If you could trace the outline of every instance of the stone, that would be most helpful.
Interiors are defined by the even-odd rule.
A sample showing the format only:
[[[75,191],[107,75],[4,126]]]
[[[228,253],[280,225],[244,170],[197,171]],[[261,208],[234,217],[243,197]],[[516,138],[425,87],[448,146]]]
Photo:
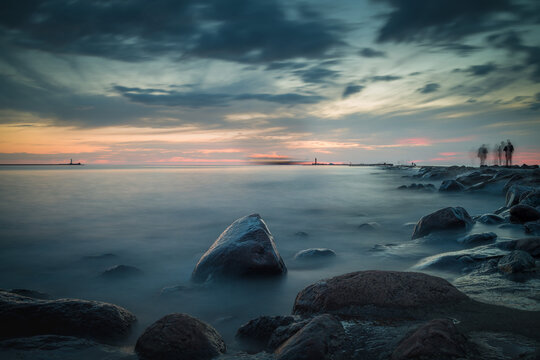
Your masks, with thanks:
[[[540,219],[540,212],[531,206],[518,204],[511,207],[509,211],[510,217],[510,221],[513,223],[523,224],[529,222],[536,221]]]
[[[364,223],[358,226],[358,227],[360,230],[369,231],[373,231],[381,228],[381,226],[379,223],[375,222],[370,222],[368,223]]]
[[[441,184],[439,188],[440,193],[441,192],[455,192],[462,191],[466,189],[466,186],[459,182],[455,180],[444,180]]]
[[[294,316],[261,316],[248,322],[239,328],[236,334],[236,339],[240,341],[243,347],[250,352],[258,352],[264,350],[269,350],[273,351],[275,349],[270,349],[269,342],[274,332],[280,327],[287,327],[300,319]]]
[[[342,325],[337,319],[330,315],[324,314],[315,317],[300,330],[279,347],[275,352],[276,360],[322,360],[329,359],[336,360],[345,359],[342,353],[342,348],[345,341],[345,332]]]
[[[539,206],[540,206],[540,190],[536,190],[525,194],[525,196],[522,196],[519,203],[523,205],[527,205],[535,208]]]
[[[124,339],[129,335],[136,318],[131,312],[119,306],[103,302],[74,299],[41,300],[22,296],[7,292],[0,291],[0,338],[26,337],[35,335],[50,334],[74,336],[88,338],[107,343],[113,343]]]
[[[141,270],[135,267],[126,265],[116,265],[110,268],[109,268],[100,275],[105,278],[112,279],[116,279],[134,277],[144,274]]]
[[[198,262],[192,274],[192,281],[197,282],[204,282],[218,278],[235,278],[249,276],[277,276],[285,274],[287,269],[278,251],[273,237],[263,219],[256,213],[236,220],[223,232]]]
[[[490,225],[500,224],[504,222],[505,220],[504,218],[498,215],[494,214],[483,214],[476,219],[476,221],[483,224]]]
[[[538,221],[528,222],[524,224],[524,229],[527,234],[533,235],[537,236],[540,235],[540,220],[536,220]]]
[[[9,289],[8,292],[19,295],[32,298],[46,300],[51,299],[51,296],[48,294],[33,290],[25,289]]]
[[[315,260],[327,258],[331,258],[336,256],[336,254],[333,250],[325,248],[311,248],[309,249],[302,250],[295,254],[294,258],[295,260],[304,261]]]
[[[425,216],[420,219],[414,229],[412,239],[423,237],[433,232],[439,231],[456,230],[466,230],[473,225],[473,221],[465,209],[461,207],[447,207]]]
[[[469,235],[462,238],[458,239],[458,242],[464,244],[477,244],[479,243],[494,242],[498,235],[493,232],[485,232],[483,233],[478,233]]]
[[[137,341],[135,350],[140,360],[204,360],[211,359],[226,352],[226,345],[220,334],[211,326],[197,319],[186,314],[173,313],[165,316],[147,328]]]
[[[532,256],[536,258],[540,257],[540,237],[530,237],[526,238],[518,239],[513,242],[512,250],[519,250],[527,252]]]
[[[319,281],[305,288],[299,292],[296,298],[293,309],[293,314],[312,314],[329,313],[344,316],[362,316],[373,313],[373,308],[403,309],[430,306],[439,306],[446,303],[453,303],[468,299],[466,295],[462,293],[444,279],[426,274],[414,272],[380,271],[369,270],[350,273]]]
[[[490,180],[493,176],[494,175],[489,174],[485,174],[479,171],[475,171],[473,172],[468,174],[464,174],[456,178],[456,181],[466,186],[470,186]]]
[[[414,333],[402,341],[394,351],[391,356],[391,360],[420,359],[444,359],[463,358],[467,355],[468,349],[470,346],[466,337],[460,333],[451,320],[447,319],[434,319],[418,328]]]
[[[518,204],[520,202],[520,198],[523,194],[527,194],[534,190],[532,187],[524,186],[515,184],[511,186],[510,186],[507,192],[506,193],[505,206],[507,207],[511,207]]]
[[[514,250],[509,254],[501,258],[498,263],[498,268],[501,272],[509,274],[518,273],[533,269],[535,266],[535,261],[533,257],[528,253],[524,251],[520,250]]]
[[[447,252],[434,255],[421,259],[413,268],[419,270],[434,269],[458,272],[462,272],[467,269],[472,271],[474,268],[479,267],[485,262],[491,259],[499,259],[508,253],[508,248],[501,246],[494,245],[485,245],[458,251]]]

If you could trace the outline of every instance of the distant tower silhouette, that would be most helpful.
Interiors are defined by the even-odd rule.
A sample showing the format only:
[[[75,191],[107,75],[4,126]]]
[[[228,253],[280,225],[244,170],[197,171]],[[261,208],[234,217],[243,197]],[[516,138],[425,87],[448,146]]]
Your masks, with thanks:
[[[315,158],[314,166],[315,165],[317,165],[317,158]]]
[[[73,165],[72,159],[70,159],[70,165]]]

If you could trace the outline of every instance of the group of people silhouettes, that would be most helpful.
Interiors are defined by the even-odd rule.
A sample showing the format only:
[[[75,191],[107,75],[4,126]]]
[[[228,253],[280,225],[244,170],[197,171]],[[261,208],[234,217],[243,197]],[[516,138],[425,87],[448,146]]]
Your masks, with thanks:
[[[504,165],[508,166],[512,165],[512,158],[514,150],[514,147],[510,140],[507,140],[507,142],[501,141],[501,144],[495,145],[493,150],[494,156],[494,165],[503,166],[503,152],[504,154]],[[480,160],[480,166],[485,166],[487,161],[488,151],[486,144],[482,144],[478,150],[477,156]]]

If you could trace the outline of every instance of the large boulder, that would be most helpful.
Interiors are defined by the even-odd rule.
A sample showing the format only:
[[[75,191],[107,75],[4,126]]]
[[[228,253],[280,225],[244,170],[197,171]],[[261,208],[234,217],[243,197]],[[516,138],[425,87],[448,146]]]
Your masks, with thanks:
[[[512,206],[509,211],[510,221],[513,223],[523,224],[529,222],[540,220],[540,211],[539,211],[532,207],[527,205],[517,204],[519,205]]]
[[[108,343],[114,343],[127,337],[136,318],[132,313],[121,307],[108,303],[75,299],[42,300],[18,295],[0,290],[0,338],[6,338],[23,337],[46,334],[68,335],[89,338]]]
[[[412,239],[423,237],[433,232],[451,230],[465,230],[473,225],[473,220],[464,208],[460,207],[447,207],[425,216],[420,219],[414,229]]]
[[[536,221],[528,222],[524,224],[524,229],[527,234],[534,235],[536,236],[540,235],[540,220],[538,220]]]
[[[226,348],[225,342],[219,333],[211,326],[197,319],[186,314],[180,314],[176,313],[167,315],[156,322],[147,328],[137,341],[135,348],[137,354],[141,360],[202,360],[211,359],[225,352]]]
[[[468,299],[466,295],[462,293],[444,279],[421,273],[412,272],[376,271],[362,271],[350,273],[319,281],[307,287],[298,293],[293,309],[293,314],[306,314],[329,313],[344,316],[355,316],[362,317],[368,314],[373,314],[376,309],[393,309],[397,310],[406,309],[411,309],[429,306],[439,306],[443,304],[453,303]],[[385,311],[381,311],[379,315],[384,316]]]
[[[530,192],[526,194],[520,198],[520,204],[527,205],[535,208],[539,206],[540,206],[540,190],[536,190]]]
[[[465,358],[468,350],[470,346],[466,337],[459,332],[451,320],[447,319],[435,319],[419,327],[414,333],[402,341],[392,354],[391,359],[394,360],[417,359],[442,359]]]
[[[513,250],[510,254],[506,255],[499,260],[498,265],[498,269],[502,272],[509,274],[518,273],[533,269],[535,268],[535,260],[528,252],[520,250]]]
[[[272,235],[262,218],[257,213],[241,218],[233,222],[218,238],[200,259],[192,274],[192,280],[196,282],[203,282],[217,278],[230,278],[246,276],[269,275],[281,275],[286,273],[287,269],[278,251]]]
[[[276,360],[319,360],[332,359],[332,360],[345,359],[342,350],[346,335],[342,325],[337,319],[330,315],[324,314],[314,318],[306,325],[278,348],[275,352]]]
[[[520,185],[514,184],[515,185],[511,185],[506,193],[505,206],[507,207],[511,207],[518,204],[520,202],[520,198],[525,195],[527,195],[532,192],[534,188],[527,186]]]
[[[456,192],[465,190],[467,188],[463,184],[455,180],[444,180],[441,184],[439,188],[440,193],[441,192]]]
[[[528,238],[523,238],[515,240],[508,241],[500,244],[501,247],[506,250],[521,250],[527,252],[532,256],[536,258],[540,257],[540,237],[526,237]]]

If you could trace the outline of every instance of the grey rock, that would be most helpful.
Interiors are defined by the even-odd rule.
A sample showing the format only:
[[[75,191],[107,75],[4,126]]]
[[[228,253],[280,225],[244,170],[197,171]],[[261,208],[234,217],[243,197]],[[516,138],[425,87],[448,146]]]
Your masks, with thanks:
[[[345,359],[341,352],[345,338],[345,332],[341,323],[331,315],[325,314],[314,318],[298,332],[290,338],[275,351],[276,360],[321,360],[330,359],[334,360]]]
[[[509,211],[510,217],[510,221],[513,223],[523,224],[529,222],[540,220],[540,211],[539,211],[532,207],[527,205],[518,204],[511,207]]]
[[[140,360],[204,360],[211,359],[225,352],[226,348],[225,342],[219,333],[211,326],[197,319],[186,314],[169,314],[159,320],[147,328],[137,341],[135,350]]]
[[[465,190],[465,185],[464,185],[458,181],[454,180],[444,180],[441,184],[439,188],[440,193],[441,192],[456,192]]]
[[[0,291],[0,338],[25,337],[46,334],[66,335],[89,338],[108,343],[112,343],[126,338],[129,334],[136,317],[126,309],[112,304],[100,302],[75,299],[40,300]]]
[[[526,233],[528,234],[537,236],[540,235],[540,220],[539,220],[532,222],[528,222],[524,224],[524,228]]]
[[[25,289],[11,289],[6,291],[8,291],[8,292],[19,295],[32,298],[46,300],[51,299],[51,296],[48,294],[33,290]]]
[[[480,266],[486,261],[492,259],[499,259],[508,253],[508,249],[495,246],[489,245],[485,245],[463,250],[442,253],[427,257],[419,261],[413,268],[421,270],[433,269],[462,272],[466,270],[471,271]]]
[[[506,193],[505,206],[507,207],[511,207],[518,204],[520,201],[520,196],[521,198],[524,194],[528,194],[534,190],[534,188],[528,186],[524,186],[515,184],[511,186],[510,186],[507,192]]]
[[[498,215],[494,214],[483,214],[476,219],[476,221],[482,223],[482,224],[491,225],[500,224],[504,222],[505,220],[504,218]]]
[[[514,250],[509,254],[501,258],[498,263],[498,269],[502,272],[509,274],[518,273],[526,271],[535,268],[535,261],[533,257],[528,253],[524,251],[520,250]]]
[[[203,282],[218,278],[232,278],[246,276],[273,276],[286,274],[287,269],[278,251],[273,237],[264,221],[257,213],[236,220],[224,231],[198,262],[192,274],[192,280],[196,282]]]
[[[519,203],[523,205],[527,205],[533,207],[537,208],[536,207],[540,206],[540,190],[536,190],[527,193],[522,196]]]
[[[135,267],[126,265],[116,265],[111,267],[104,271],[101,275],[103,278],[112,279],[118,279],[125,278],[134,277],[144,274],[141,270]]]
[[[494,242],[498,235],[492,232],[485,232],[483,233],[478,233],[469,235],[462,238],[458,239],[458,242],[464,244],[476,244],[490,242]]]
[[[372,231],[377,230],[381,228],[381,226],[379,223],[375,222],[367,222],[369,223],[364,223],[358,226],[359,229],[365,231]]]
[[[473,225],[473,221],[465,209],[461,207],[447,207],[425,216],[420,219],[414,229],[412,239],[420,238],[436,231],[459,230],[466,230]]]
[[[457,329],[451,320],[447,319],[435,319],[419,327],[414,333],[402,341],[392,354],[391,359],[394,360],[417,359],[443,359],[462,358],[466,356],[470,345],[466,337],[461,333]]]
[[[421,273],[388,271],[360,271],[334,277],[329,279],[321,280],[307,287],[298,293],[293,309],[293,314],[312,314],[329,313],[344,316],[363,316],[367,314],[384,316],[384,310],[378,314],[377,309],[401,309],[414,308],[458,302],[467,299],[467,296],[459,291],[444,279]]]
[[[492,174],[486,174],[480,171],[475,171],[473,172],[468,174],[464,174],[456,178],[456,181],[466,186],[470,186],[490,180],[493,176]]]
[[[268,350],[272,351],[276,348],[269,345],[270,340],[277,328],[287,328],[292,324],[300,320],[300,318],[296,316],[261,316],[248,322],[239,328],[236,334],[236,339],[239,340],[243,347],[250,352],[258,352],[264,350]]]
[[[333,250],[325,248],[311,248],[309,249],[302,250],[295,254],[294,258],[295,260],[304,261],[315,260],[327,258],[331,258],[336,256],[336,254]]]

